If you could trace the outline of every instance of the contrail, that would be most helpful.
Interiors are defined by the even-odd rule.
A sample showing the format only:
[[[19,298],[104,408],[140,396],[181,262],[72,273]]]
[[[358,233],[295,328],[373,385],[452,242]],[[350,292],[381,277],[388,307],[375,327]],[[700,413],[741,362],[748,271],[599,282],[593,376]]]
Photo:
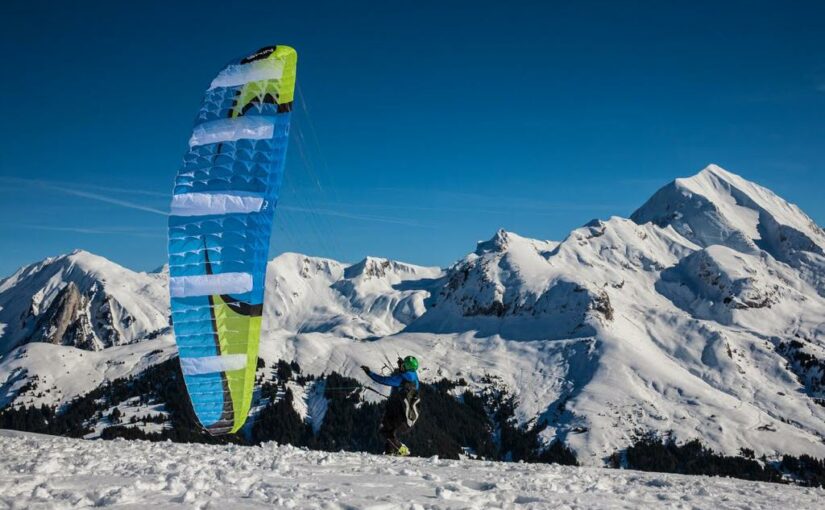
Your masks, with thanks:
[[[168,198],[169,194],[149,190],[120,188],[95,185],[84,185],[84,189],[78,189],[59,181],[54,181],[19,178],[11,178],[1,177],[0,182],[4,182],[28,185],[102,202],[127,208],[165,216],[169,216],[169,212],[137,202],[116,198],[89,190],[99,190],[114,193],[122,193],[161,197]],[[433,226],[402,218],[371,215],[352,213],[330,209],[316,209],[285,205],[278,205],[279,210],[306,213],[312,213],[320,215],[365,221],[409,226],[427,228],[434,228]]]
[[[68,194],[82,197],[128,208],[148,212],[165,216],[168,216],[168,212],[159,209],[128,201],[114,198],[94,193],[77,190],[47,186],[50,189],[63,192]]]
[[[15,224],[16,227],[50,231],[67,232],[97,235],[127,235],[139,237],[164,238],[165,236],[155,233],[159,229],[143,227],[85,227],[63,226],[53,226],[33,224]]]
[[[86,198],[127,208],[168,216],[168,212],[163,210],[148,206],[143,204],[115,198],[97,193],[67,187],[59,181],[52,181],[32,179],[2,177],[0,180],[10,183],[14,183],[34,186],[75,196]],[[86,185],[86,189],[94,189],[116,193],[125,193],[140,194],[154,196],[168,196],[157,192],[137,189],[114,188],[92,185]]]

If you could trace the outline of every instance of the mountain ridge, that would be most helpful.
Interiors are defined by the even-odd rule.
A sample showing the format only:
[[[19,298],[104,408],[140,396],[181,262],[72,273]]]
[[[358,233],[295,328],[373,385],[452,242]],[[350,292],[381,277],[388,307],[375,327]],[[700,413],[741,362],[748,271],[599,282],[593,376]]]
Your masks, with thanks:
[[[501,229],[449,268],[429,268],[370,256],[352,265],[288,252],[269,261],[261,355],[267,361],[295,359],[306,372],[357,375],[359,365],[380,366],[385,358],[412,351],[422,358],[422,378],[465,378],[475,391],[484,391],[492,382],[515,396],[517,421],[542,425],[541,436],[546,443],[560,439],[576,450],[584,463],[596,464],[646,430],[684,440],[700,437],[718,451],[733,453],[744,447],[768,455],[809,453],[825,456],[825,256],[825,234],[805,213],[769,191],[713,164],[691,178],[676,179],[658,191],[628,219],[615,216],[586,223],[559,242],[530,239]],[[25,267],[0,283],[0,397],[15,404],[51,401],[22,390],[25,379],[41,373],[41,387],[66,385],[62,371],[89,372],[88,389],[109,377],[133,372],[174,355],[163,274],[133,273],[82,251]],[[137,319],[114,342],[84,321],[81,327],[60,317],[95,319],[101,315],[89,303],[114,303]],[[40,315],[62,327],[58,344],[64,344],[65,331],[92,331],[92,342],[70,341],[67,345],[24,345]],[[66,360],[46,369],[38,358],[58,359],[61,352]],[[26,317],[21,304],[40,303],[32,317]],[[63,401],[85,390],[79,382],[74,391],[61,391]],[[24,328],[11,331],[22,312]],[[116,279],[123,285],[123,294],[111,284]],[[49,315],[51,303],[65,303]]]

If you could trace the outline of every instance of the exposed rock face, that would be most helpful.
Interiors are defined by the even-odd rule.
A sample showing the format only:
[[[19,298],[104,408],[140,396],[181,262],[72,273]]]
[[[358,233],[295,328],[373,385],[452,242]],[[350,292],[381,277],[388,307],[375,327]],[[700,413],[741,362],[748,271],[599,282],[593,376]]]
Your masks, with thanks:
[[[87,350],[97,350],[125,343],[123,332],[129,330],[135,320],[124,307],[110,296],[106,295],[98,285],[93,285],[86,293],[82,293],[74,282],[70,281],[56,296],[47,310],[38,316],[34,330],[30,337],[30,341],[43,342],[72,346]]]
[[[97,350],[93,328],[90,322],[88,312],[88,301],[85,296],[81,295],[75,283],[70,281],[58,294],[47,311],[38,317],[36,329],[31,337],[32,341],[48,342],[53,344],[70,345],[89,350]]]

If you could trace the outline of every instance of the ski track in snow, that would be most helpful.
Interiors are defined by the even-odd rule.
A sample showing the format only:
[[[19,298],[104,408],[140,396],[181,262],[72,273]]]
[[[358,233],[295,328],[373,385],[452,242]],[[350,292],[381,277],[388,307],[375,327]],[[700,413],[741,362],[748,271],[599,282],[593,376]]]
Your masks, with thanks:
[[[109,506],[115,508],[324,508],[328,509],[529,508],[735,508],[753,510],[763,508],[821,508],[825,490],[730,479],[537,464],[505,463],[482,461],[384,457],[360,453],[335,453],[305,450],[268,443],[259,447],[219,446],[131,441],[89,441],[0,430],[0,508],[52,509],[91,506]]]

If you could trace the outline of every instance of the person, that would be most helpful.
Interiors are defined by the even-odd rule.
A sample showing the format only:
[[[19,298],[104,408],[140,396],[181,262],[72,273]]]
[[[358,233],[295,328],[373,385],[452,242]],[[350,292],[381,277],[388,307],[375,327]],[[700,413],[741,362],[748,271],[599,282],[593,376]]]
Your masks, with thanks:
[[[419,362],[414,356],[407,356],[402,359],[398,357],[397,368],[390,376],[385,376],[372,372],[370,368],[365,365],[361,367],[372,380],[380,384],[392,387],[380,428],[379,432],[385,441],[385,453],[396,455],[406,456],[410,454],[409,449],[398,438],[399,434],[404,434],[414,425],[419,415],[418,406],[420,402],[419,391],[419,381],[417,373]]]

